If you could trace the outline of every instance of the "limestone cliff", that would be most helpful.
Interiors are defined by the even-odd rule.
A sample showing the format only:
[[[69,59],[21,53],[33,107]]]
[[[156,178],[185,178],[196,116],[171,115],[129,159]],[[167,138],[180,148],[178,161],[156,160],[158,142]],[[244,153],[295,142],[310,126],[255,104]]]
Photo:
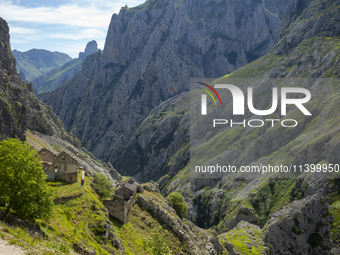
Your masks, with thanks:
[[[150,0],[135,8],[123,7],[118,15],[114,14],[111,20],[102,57],[98,64],[98,68],[94,70],[83,68],[81,72],[60,88],[53,92],[40,95],[41,100],[51,105],[65,125],[66,129],[73,132],[82,142],[87,149],[103,160],[115,158],[114,152],[121,149],[153,108],[169,98],[188,90],[190,77],[218,77],[240,67],[266,53],[273,47],[279,34],[282,14],[288,1],[220,1],[194,0],[178,1]],[[72,97],[67,96],[72,91]]]

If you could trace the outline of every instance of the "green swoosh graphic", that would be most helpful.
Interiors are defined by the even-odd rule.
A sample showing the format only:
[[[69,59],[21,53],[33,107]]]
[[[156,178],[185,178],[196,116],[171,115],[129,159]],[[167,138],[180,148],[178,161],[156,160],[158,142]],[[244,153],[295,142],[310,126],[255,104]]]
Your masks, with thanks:
[[[217,105],[216,101],[211,93],[207,90],[202,88],[197,88],[203,90],[204,91],[208,94],[210,95],[210,96],[213,100],[215,104],[216,107]]]

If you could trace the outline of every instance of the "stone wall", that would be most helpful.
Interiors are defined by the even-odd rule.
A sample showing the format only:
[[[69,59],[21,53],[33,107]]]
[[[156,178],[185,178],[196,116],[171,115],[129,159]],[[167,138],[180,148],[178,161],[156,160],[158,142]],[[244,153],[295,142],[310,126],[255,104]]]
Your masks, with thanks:
[[[42,148],[38,153],[42,161],[53,162],[55,160],[56,156],[55,154],[45,148]]]
[[[77,172],[72,172],[74,173],[70,173],[66,174],[67,173],[56,175],[55,178],[61,180],[72,183],[77,182]]]
[[[56,157],[52,164],[45,172],[48,176],[48,180],[52,180],[53,181],[57,180],[61,180],[72,183],[77,181],[77,161],[67,154],[67,153],[63,152]]]
[[[130,215],[131,210],[130,209],[133,205],[135,201],[135,197],[133,196],[127,201],[125,201],[123,197],[120,197],[114,194],[113,199],[109,200],[104,200],[103,203],[109,212],[110,215],[116,218],[125,224],[128,222]]]

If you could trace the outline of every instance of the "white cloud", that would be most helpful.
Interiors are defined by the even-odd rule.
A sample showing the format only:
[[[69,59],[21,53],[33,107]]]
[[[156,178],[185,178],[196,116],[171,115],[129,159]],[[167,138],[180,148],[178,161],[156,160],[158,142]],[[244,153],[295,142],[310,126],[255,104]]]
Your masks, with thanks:
[[[31,41],[36,41],[41,39],[40,31],[39,30],[22,27],[19,27],[11,26],[10,29],[11,42],[14,43],[21,43]]]
[[[8,22],[10,28],[11,42],[12,47],[21,51],[25,51],[34,48],[41,48],[49,50],[65,52],[71,56],[77,57],[79,52],[84,50],[86,43],[90,40],[96,40],[99,48],[103,49],[107,30],[113,13],[118,13],[122,6],[134,7],[145,2],[145,0],[78,0],[44,1],[8,0],[0,0],[0,16]]]
[[[38,22],[46,24],[58,24],[75,26],[80,27],[103,28],[107,28],[109,24],[112,14],[121,8],[117,6],[117,10],[109,8],[102,10],[104,9],[99,9],[93,6],[82,7],[77,4],[71,4],[63,5],[56,7],[40,7],[32,8],[21,6],[15,4],[11,1],[0,1],[0,14],[5,20],[10,21],[35,22]]]
[[[13,34],[17,35],[28,34],[36,34],[40,31],[39,30],[33,29],[22,27],[12,27],[14,26],[10,27],[10,33]]]
[[[66,39],[77,40],[86,39],[101,38],[105,38],[106,33],[103,31],[97,29],[89,28],[91,29],[86,29],[80,32],[75,34],[73,33],[54,33],[49,36],[51,38]]]

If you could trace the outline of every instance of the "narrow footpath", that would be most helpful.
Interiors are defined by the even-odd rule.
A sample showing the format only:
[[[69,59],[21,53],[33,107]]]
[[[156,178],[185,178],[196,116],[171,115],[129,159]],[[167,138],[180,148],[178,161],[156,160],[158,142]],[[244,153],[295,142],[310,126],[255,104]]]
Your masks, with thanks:
[[[4,240],[0,238],[0,255],[23,255],[27,252],[23,248],[15,245],[10,245],[7,240]]]

